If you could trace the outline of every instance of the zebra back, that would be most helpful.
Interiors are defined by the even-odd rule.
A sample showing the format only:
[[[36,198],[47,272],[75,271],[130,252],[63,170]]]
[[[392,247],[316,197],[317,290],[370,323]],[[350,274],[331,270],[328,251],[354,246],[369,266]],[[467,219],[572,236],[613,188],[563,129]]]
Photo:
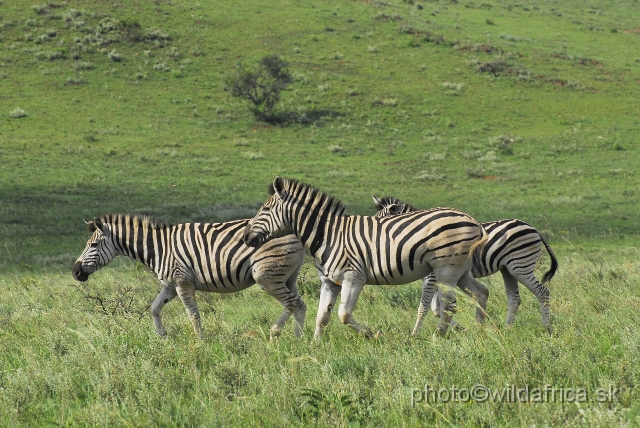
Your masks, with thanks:
[[[521,271],[533,271],[539,258],[542,243],[546,248],[551,260],[551,268],[543,277],[543,283],[551,280],[557,271],[558,261],[544,237],[531,225],[521,220],[515,219],[506,219],[481,223],[487,234],[488,241],[481,250],[473,253],[472,275],[477,278],[488,276],[497,272],[508,262],[518,266],[514,268]],[[386,197],[381,199],[374,197],[378,211],[376,217],[382,217],[394,215],[401,213],[417,211],[418,209],[393,197]]]

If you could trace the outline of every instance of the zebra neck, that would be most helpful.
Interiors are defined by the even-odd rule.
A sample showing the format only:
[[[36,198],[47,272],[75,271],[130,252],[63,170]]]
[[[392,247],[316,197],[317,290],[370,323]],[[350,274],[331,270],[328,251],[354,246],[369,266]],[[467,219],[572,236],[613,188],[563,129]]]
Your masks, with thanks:
[[[137,216],[123,215],[115,218],[112,223],[112,234],[115,246],[121,255],[129,257],[142,263],[159,275],[168,267],[163,262],[169,252],[170,244],[170,234],[169,229],[165,226],[156,226],[151,224],[143,218]]]
[[[301,219],[295,228],[295,233],[311,256],[322,264],[326,263],[330,250],[336,243],[339,238],[338,231],[342,229],[342,225],[346,217],[342,215],[333,214],[326,210],[313,218]]]

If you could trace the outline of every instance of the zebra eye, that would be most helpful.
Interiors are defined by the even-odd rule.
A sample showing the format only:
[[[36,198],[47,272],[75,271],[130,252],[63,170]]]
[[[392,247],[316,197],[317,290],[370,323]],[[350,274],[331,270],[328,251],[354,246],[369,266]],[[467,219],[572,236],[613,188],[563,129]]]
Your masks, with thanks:
[[[96,248],[98,246],[98,242],[94,242],[90,244],[91,249],[92,248]]]
[[[261,211],[266,212],[270,211],[269,210],[269,207],[263,206],[261,210]]]

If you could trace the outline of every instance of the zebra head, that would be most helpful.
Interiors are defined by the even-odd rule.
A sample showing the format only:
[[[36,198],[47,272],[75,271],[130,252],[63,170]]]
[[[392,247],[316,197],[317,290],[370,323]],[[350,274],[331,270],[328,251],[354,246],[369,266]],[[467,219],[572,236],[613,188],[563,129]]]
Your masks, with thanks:
[[[269,189],[271,196],[262,206],[257,214],[250,220],[245,229],[243,236],[243,242],[247,245],[253,247],[258,247],[271,238],[290,231],[290,223],[287,218],[285,206],[288,194],[284,189],[284,181],[281,177],[276,177]]]
[[[391,197],[385,197],[380,199],[372,195],[375,204],[378,211],[374,216],[378,218],[397,215],[413,211],[413,207],[395,198]]]
[[[89,229],[93,234],[89,239],[84,250],[77,260],[72,270],[72,274],[75,279],[82,282],[86,281],[91,274],[108,264],[117,255],[117,251],[112,241],[110,229],[97,217],[90,221],[85,221]]]

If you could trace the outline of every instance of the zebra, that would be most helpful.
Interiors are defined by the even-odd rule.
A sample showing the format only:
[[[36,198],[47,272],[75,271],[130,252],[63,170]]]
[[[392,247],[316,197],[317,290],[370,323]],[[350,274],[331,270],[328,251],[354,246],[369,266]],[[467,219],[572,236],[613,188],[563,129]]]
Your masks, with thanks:
[[[559,266],[557,259],[545,238],[532,226],[521,220],[515,218],[481,223],[488,234],[488,240],[478,258],[474,258],[471,272],[475,278],[486,277],[500,271],[503,277],[508,301],[508,312],[506,320],[506,325],[512,325],[518,308],[521,302],[519,292],[518,281],[532,292],[540,302],[543,327],[550,329],[549,303],[550,290],[542,284],[549,282],[554,276]],[[393,197],[386,197],[382,199],[372,196],[378,210],[377,217],[392,216],[416,211],[418,209]],[[432,274],[423,279],[423,292],[418,312],[416,327],[418,331],[430,304],[433,312],[438,316],[438,299],[431,299],[428,295],[429,289],[435,285],[435,278]],[[549,271],[545,273],[541,283],[535,276],[534,269],[541,255],[543,244],[551,258],[551,266]]]
[[[256,215],[246,226],[243,237],[245,244],[258,247],[272,238],[284,233],[294,233],[314,259],[315,266],[327,280],[322,284],[314,339],[320,340],[324,328],[328,323],[338,293],[342,292],[338,314],[341,322],[367,337],[377,336],[369,328],[356,322],[352,314],[364,284],[383,284],[396,285],[410,283],[434,271],[438,282],[453,288],[457,284],[473,290],[480,297],[476,315],[483,318],[489,290],[470,275],[471,255],[486,242],[486,234],[480,224],[467,214],[454,209],[442,208],[416,212],[388,218],[379,218],[368,216],[345,216],[345,206],[338,200],[311,186],[292,179],[276,177],[269,189],[272,196],[264,203]],[[444,304],[437,333],[444,336],[455,310],[455,293],[449,288],[443,295]]]
[[[141,262],[154,272],[163,286],[152,305],[151,310],[158,336],[166,336],[166,331],[161,321],[162,307],[178,295],[183,302],[197,337],[203,338],[199,312],[195,296],[196,290],[220,293],[232,293],[246,289],[257,282],[261,288],[280,302],[285,309],[270,330],[272,340],[279,335],[292,312],[295,320],[294,330],[297,337],[302,336],[307,307],[296,289],[296,280],[304,258],[304,249],[298,239],[291,234],[272,240],[266,245],[257,249],[244,245],[241,239],[249,220],[238,220],[221,223],[189,223],[170,225],[149,217],[126,214],[106,214],[85,222],[92,234],[72,270],[73,278],[84,283],[90,275],[108,264],[120,254]]]

